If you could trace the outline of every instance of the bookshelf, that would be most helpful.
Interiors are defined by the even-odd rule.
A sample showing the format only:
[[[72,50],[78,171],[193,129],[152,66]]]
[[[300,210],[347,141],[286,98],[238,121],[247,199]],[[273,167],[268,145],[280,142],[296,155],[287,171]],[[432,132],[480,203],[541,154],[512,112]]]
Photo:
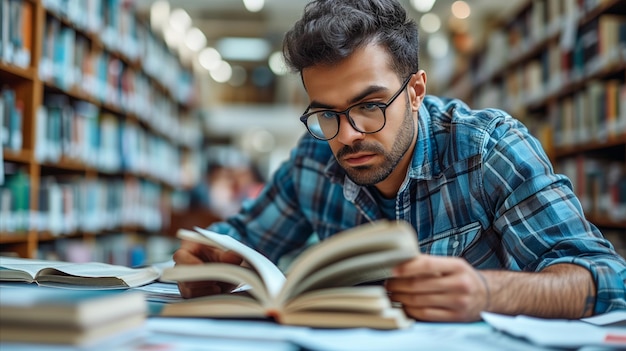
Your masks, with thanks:
[[[162,241],[169,229],[172,193],[193,187],[201,178],[200,150],[203,139],[201,120],[195,106],[197,89],[192,69],[183,65],[178,58],[135,12],[131,2],[123,0],[94,0],[69,2],[60,0],[0,0],[0,135],[2,142],[0,190],[0,252],[43,258],[63,247],[88,246],[98,251],[92,254],[111,263],[110,255],[130,256],[139,245]],[[102,248],[111,247],[107,253]]]
[[[466,57],[461,58],[464,62],[444,86],[442,94],[463,99],[475,108],[498,107],[507,111],[524,122],[533,134],[540,139],[553,163],[557,172],[566,174],[571,180],[588,218],[595,224],[616,244],[622,255],[626,255],[626,0],[527,0],[509,16],[500,20],[491,27],[482,45]]]

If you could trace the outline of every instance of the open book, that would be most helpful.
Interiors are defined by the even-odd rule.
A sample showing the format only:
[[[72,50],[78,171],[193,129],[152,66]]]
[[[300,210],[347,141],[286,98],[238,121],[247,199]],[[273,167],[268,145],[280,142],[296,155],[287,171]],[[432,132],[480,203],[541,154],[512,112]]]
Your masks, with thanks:
[[[419,252],[416,232],[407,222],[380,221],[372,224],[363,225],[337,234],[305,250],[293,263],[287,276],[275,265],[263,255],[230,237],[198,228],[194,231],[179,230],[177,234],[179,238],[234,251],[245,259],[242,266],[219,263],[208,263],[200,265],[178,265],[163,271],[162,279],[177,281],[218,281],[241,285],[245,284],[248,288],[241,292],[196,298],[164,306],[162,316],[257,318],[273,317],[278,323],[319,327],[368,327],[380,329],[390,329],[406,327],[412,322],[399,307],[393,307],[384,288],[379,285],[358,285],[369,282],[376,282],[390,277],[392,268],[402,262],[415,257]]]
[[[34,282],[40,285],[70,288],[91,289],[120,289],[136,287],[155,281],[159,278],[160,272],[153,267],[135,268],[96,262],[78,263],[5,257],[0,257],[0,281],[14,281],[30,283]]]

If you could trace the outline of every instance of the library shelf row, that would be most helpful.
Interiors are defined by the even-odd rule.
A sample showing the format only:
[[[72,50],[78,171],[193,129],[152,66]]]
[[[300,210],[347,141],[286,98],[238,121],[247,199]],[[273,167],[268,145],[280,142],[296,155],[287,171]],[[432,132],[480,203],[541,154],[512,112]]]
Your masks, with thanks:
[[[526,0],[511,13],[499,20],[488,32],[482,44],[473,51],[458,58],[458,70],[452,73],[440,94],[463,99],[474,108],[496,107],[507,111],[522,121],[543,144],[557,172],[567,175],[572,181],[576,194],[580,198],[588,219],[604,231],[610,232],[619,250],[626,251],[626,195],[626,34],[626,0]]]
[[[197,92],[193,68],[181,62],[179,58],[134,10],[133,5],[123,0],[64,1],[60,0],[0,0],[0,38],[0,132],[2,147],[0,168],[0,252],[25,257],[47,257],[56,253],[65,258],[64,251],[83,242],[92,247],[88,251],[102,259],[114,255],[115,248],[103,254],[95,242],[117,245],[137,241],[158,242],[160,237],[169,240],[172,194],[193,187],[201,178],[200,148],[205,138],[203,125],[196,108]],[[129,247],[118,247],[120,252],[127,252]]]

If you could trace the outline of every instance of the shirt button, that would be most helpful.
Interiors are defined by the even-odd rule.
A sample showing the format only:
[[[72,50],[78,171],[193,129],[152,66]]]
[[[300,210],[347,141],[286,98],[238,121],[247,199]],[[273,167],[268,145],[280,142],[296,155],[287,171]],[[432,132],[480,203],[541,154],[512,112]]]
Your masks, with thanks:
[[[453,248],[457,248],[459,244],[459,241],[455,241],[452,245]]]

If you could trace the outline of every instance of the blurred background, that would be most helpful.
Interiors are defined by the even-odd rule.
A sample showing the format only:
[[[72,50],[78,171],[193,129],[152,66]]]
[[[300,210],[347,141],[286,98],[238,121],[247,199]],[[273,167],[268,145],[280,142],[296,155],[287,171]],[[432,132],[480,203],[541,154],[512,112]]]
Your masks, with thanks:
[[[3,150],[0,160],[0,250],[2,254],[76,261],[96,260],[134,266],[169,259],[178,244],[174,234],[178,228],[202,227],[235,213],[244,201],[254,198],[305,131],[298,118],[309,102],[298,75],[286,71],[281,54],[282,36],[301,15],[307,0],[0,0],[0,134]],[[500,107],[524,122],[545,148],[557,171],[569,176],[588,218],[625,254],[626,245],[626,0],[400,0],[420,28],[420,62],[428,77],[427,93],[464,99],[473,108]]]

